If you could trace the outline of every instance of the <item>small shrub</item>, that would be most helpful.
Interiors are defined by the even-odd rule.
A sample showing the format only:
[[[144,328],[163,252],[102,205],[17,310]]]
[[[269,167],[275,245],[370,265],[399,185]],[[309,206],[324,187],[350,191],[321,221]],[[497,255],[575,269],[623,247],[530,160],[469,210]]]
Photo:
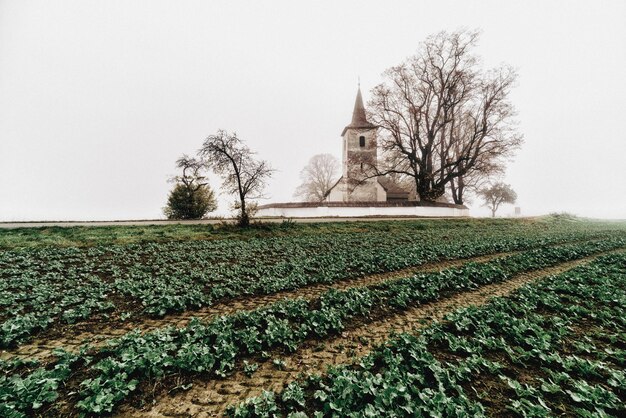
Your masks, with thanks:
[[[164,209],[164,213],[168,219],[201,219],[208,213],[214,211],[217,207],[217,203],[213,192],[207,185],[199,186],[194,189],[178,183],[170,193],[167,205]]]

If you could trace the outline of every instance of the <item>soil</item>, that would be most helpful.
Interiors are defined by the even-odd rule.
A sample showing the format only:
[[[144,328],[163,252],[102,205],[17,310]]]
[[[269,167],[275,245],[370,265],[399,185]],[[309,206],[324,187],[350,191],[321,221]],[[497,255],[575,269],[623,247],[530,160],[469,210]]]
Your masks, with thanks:
[[[93,347],[101,346],[108,340],[119,337],[135,329],[145,332],[168,326],[185,327],[193,317],[203,320],[209,320],[214,317],[241,311],[253,310],[287,298],[297,298],[314,299],[331,288],[342,290],[354,287],[368,286],[390,280],[406,277],[418,272],[431,272],[456,267],[469,262],[485,262],[496,258],[520,253],[517,251],[479,256],[472,258],[435,262],[396,271],[350,279],[330,284],[319,284],[306,286],[295,290],[280,292],[268,295],[246,296],[218,303],[214,305],[196,310],[191,310],[157,319],[146,318],[125,322],[114,318],[98,317],[70,326],[62,326],[40,334],[34,341],[11,349],[1,351],[0,356],[3,360],[14,357],[21,357],[44,360],[52,356],[53,349],[62,348],[68,351],[78,351],[81,345],[88,343]],[[114,301],[122,306],[123,300]]]
[[[374,317],[370,321],[356,325],[339,336],[325,340],[311,340],[294,353],[280,357],[286,366],[279,371],[272,361],[261,362],[257,371],[250,378],[241,369],[225,379],[216,379],[197,377],[185,382],[193,384],[189,390],[183,391],[161,390],[154,399],[136,399],[132,404],[125,404],[118,411],[117,416],[124,417],[210,417],[221,416],[229,405],[237,404],[250,397],[260,395],[263,390],[279,391],[290,382],[302,375],[325,372],[329,366],[340,364],[348,364],[369,353],[373,347],[382,344],[388,339],[390,334],[404,332],[413,333],[437,320],[443,319],[445,315],[462,307],[485,304],[492,298],[507,295],[524,285],[550,275],[555,275],[591,261],[604,253],[557,265],[547,269],[521,274],[503,283],[487,285],[476,290],[445,296],[437,301],[412,308],[396,315]],[[147,405],[141,406],[140,402],[146,401]],[[624,251],[621,249],[607,253]]]

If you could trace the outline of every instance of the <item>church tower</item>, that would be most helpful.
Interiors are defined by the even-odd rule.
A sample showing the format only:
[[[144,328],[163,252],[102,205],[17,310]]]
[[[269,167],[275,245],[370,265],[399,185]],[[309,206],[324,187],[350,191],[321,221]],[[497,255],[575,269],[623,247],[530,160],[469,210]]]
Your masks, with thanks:
[[[351,123],[345,127],[341,135],[343,140],[343,178],[347,180],[346,201],[378,201],[378,186],[377,178],[363,179],[368,175],[373,173],[372,165],[377,165],[377,142],[376,138],[377,126],[367,121],[362,95],[359,86],[355,102]]]
[[[351,123],[345,127],[341,135],[343,144],[342,155],[342,177],[329,194],[329,201],[363,202],[386,201],[386,193],[375,177],[364,179],[375,172],[372,167],[377,165],[377,126],[367,121],[362,95],[359,86],[355,102]]]

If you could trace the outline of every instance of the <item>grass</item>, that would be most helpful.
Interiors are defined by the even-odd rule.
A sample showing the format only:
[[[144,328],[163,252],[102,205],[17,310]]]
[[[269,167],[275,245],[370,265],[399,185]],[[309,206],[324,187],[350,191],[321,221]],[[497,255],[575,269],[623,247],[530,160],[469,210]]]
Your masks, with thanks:
[[[231,224],[203,225],[176,224],[170,225],[156,225],[82,226],[60,227],[56,226],[29,228],[0,229],[0,249],[32,248],[39,247],[84,247],[116,244],[120,245],[136,243],[220,239],[244,239],[274,236],[381,231],[392,233],[397,229],[409,226],[417,230],[437,229],[448,232],[455,229],[474,228],[499,228],[503,229],[518,228],[541,228],[547,223],[553,224],[562,223],[584,223],[595,227],[609,222],[591,222],[570,216],[550,215],[546,217],[517,219],[473,219],[469,218],[451,219],[431,219],[396,221],[341,222],[297,223],[290,221],[279,223],[256,223],[247,228],[241,228]],[[626,227],[626,222],[611,222],[611,228]]]

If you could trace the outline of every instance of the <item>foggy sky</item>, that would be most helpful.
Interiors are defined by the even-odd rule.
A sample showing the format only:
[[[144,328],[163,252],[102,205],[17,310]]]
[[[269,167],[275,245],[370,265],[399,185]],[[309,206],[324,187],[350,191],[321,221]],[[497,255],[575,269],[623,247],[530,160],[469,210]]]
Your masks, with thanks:
[[[626,218],[626,138],[623,123],[626,117],[626,2],[622,1],[405,1],[325,1],[321,2],[267,1],[8,1],[0,1],[0,220],[92,220],[160,218],[170,187],[167,178],[176,173],[174,162],[182,153],[194,154],[206,137],[220,129],[233,130],[277,170],[268,188],[269,202],[290,201],[299,181],[298,173],[312,155],[327,152],[341,157],[341,129],[350,122],[359,75],[366,102],[371,88],[382,81],[381,73],[415,52],[420,41],[441,30],[481,29],[478,50],[485,68],[507,62],[519,70],[519,82],[512,95],[526,143],[509,166],[505,180],[518,192],[518,204],[526,216],[562,210],[589,217]],[[220,196],[220,214],[226,214],[231,197]],[[484,215],[488,212],[477,203],[471,207],[471,215]],[[503,215],[513,212],[510,205],[500,210]],[[212,177],[211,186],[219,188],[219,180]]]

